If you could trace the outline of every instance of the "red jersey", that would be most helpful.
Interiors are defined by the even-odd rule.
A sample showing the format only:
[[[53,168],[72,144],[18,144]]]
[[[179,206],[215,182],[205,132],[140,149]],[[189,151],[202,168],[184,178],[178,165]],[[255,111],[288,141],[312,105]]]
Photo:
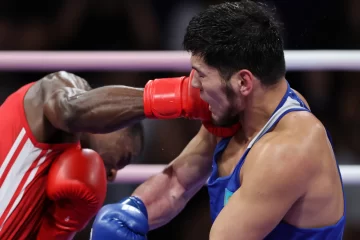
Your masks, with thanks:
[[[47,144],[37,142],[29,127],[24,110],[24,98],[27,91],[34,83],[32,83],[24,86],[8,97],[0,108],[0,132],[1,136],[0,153],[0,239],[34,239],[41,223],[42,218],[49,205],[46,195],[45,189],[48,171],[51,163],[61,152],[70,147],[76,146],[78,144]]]

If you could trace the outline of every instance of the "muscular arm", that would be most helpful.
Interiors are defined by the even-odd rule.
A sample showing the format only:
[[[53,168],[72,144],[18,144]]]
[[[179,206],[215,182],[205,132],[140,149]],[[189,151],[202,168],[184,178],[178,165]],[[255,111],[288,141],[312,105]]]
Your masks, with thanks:
[[[42,87],[45,92],[44,115],[51,123],[55,127],[61,130],[72,133],[81,132],[104,133],[108,133],[125,126],[134,121],[138,121],[144,119],[143,102],[143,90],[124,86],[107,86],[94,89],[91,89],[85,80],[72,74],[65,72],[59,72],[47,76],[42,82]],[[57,86],[54,92],[54,86]]]
[[[146,206],[148,211],[150,229],[154,229],[167,223],[181,211],[190,199],[205,183],[211,171],[212,156],[216,143],[216,139],[202,127],[199,132],[192,140],[178,157],[174,161],[169,164],[163,172],[154,176],[141,185],[134,191],[133,195],[140,197]]]
[[[260,240],[265,238],[276,226],[280,222],[291,207],[306,191],[309,180],[314,173],[310,164],[309,157],[303,147],[300,147],[289,137],[267,144],[260,149],[252,149],[248,157],[247,161],[257,162],[252,167],[245,172],[242,178],[241,186],[231,197],[216,219],[212,227],[210,234],[210,240]]]

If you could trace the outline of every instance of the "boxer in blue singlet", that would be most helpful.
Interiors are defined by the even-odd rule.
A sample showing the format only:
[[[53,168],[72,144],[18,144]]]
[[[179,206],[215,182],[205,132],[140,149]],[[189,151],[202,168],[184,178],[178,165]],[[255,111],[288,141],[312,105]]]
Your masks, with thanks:
[[[328,133],[323,125],[311,112],[307,102],[300,94],[291,88],[285,77],[285,61],[280,26],[266,5],[246,0],[236,3],[225,3],[213,6],[200,13],[191,20],[187,29],[184,40],[185,49],[192,53],[191,62],[194,73],[190,75],[192,87],[200,90],[200,96],[207,103],[212,114],[213,125],[224,126],[240,123],[241,127],[232,137],[218,139],[203,127],[177,158],[173,160],[163,172],[154,176],[138,187],[130,197],[119,202],[105,206],[101,209],[93,225],[93,239],[117,239],[120,235],[124,240],[145,239],[148,231],[160,227],[168,222],[181,211],[189,200],[207,181],[210,199],[211,216],[213,223],[209,236],[209,240],[342,240],[345,222],[345,201],[341,176]]]
[[[263,127],[250,142],[247,146],[239,160],[233,168],[233,171],[229,174],[225,169],[225,176],[221,176],[221,169],[219,172],[219,159],[231,141],[231,138],[225,138],[219,141],[216,147],[213,159],[213,168],[208,183],[212,220],[215,221],[218,216],[227,204],[234,193],[239,192],[239,201],[241,201],[241,193],[238,191],[241,186],[241,180],[244,180],[245,170],[241,172],[247,156],[254,146],[255,151],[260,151],[256,143],[261,141],[262,137],[267,138],[266,134],[278,135],[271,133],[284,125],[286,121],[290,122],[293,120],[284,120],[284,123],[279,123],[282,119],[292,112],[310,112],[308,107],[288,85],[287,91],[274,112]],[[283,210],[284,218],[274,227],[271,230],[264,239],[268,240],[287,239],[321,240],[325,239],[328,240],[332,239],[337,240],[342,239],[345,221],[345,207],[341,203],[341,193],[339,185],[341,179],[339,171],[335,171],[336,167],[334,158],[330,157],[327,164],[332,165],[332,174],[333,178],[327,181],[338,181],[338,195],[334,197],[339,199],[336,206],[340,209],[336,217],[328,224],[323,224],[319,223],[312,226],[308,221],[304,221],[299,227],[296,226],[301,219],[299,218],[305,216],[305,208],[300,210],[300,207],[313,204],[311,198],[306,202],[306,194],[313,195],[320,197],[324,193],[316,192],[317,190],[313,193],[307,192],[300,198],[289,207]],[[264,198],[263,201],[269,201],[266,207],[272,207],[271,202],[271,198],[268,199]],[[314,161],[321,156],[308,156],[312,159],[309,161]],[[263,239],[258,237],[252,238],[235,238],[228,239]],[[321,179],[316,181],[321,186],[325,186],[328,184],[320,183]],[[266,177],[275,178],[280,177],[274,174]],[[331,187],[328,186],[328,195],[331,195]],[[280,192],[280,197],[278,204],[282,204]],[[306,171],[307,167],[302,167],[305,168],[298,171]],[[292,181],[288,179],[279,179],[283,181]],[[295,180],[293,184],[302,184]],[[318,214],[316,207],[313,214]],[[257,187],[253,185],[254,189],[251,191],[256,191]],[[327,141],[323,135],[322,141]],[[328,136],[329,143],[331,141],[330,135]],[[311,142],[307,144],[316,144],[316,142]],[[295,187],[304,187],[295,185],[291,187]],[[228,208],[228,211],[232,211],[232,208]],[[282,167],[274,165],[275,168]],[[313,219],[316,223],[319,220]],[[295,113],[292,117],[297,117]],[[276,204],[272,206],[276,209]],[[249,162],[248,166],[253,165]],[[253,156],[258,154],[254,152]],[[273,171],[272,168],[267,171]],[[285,159],[279,161],[287,161]],[[293,171],[297,171],[294,167]],[[263,181],[267,181],[264,177]],[[291,123],[296,124],[296,121]],[[290,129],[289,133],[293,132]],[[276,145],[274,150],[276,152]],[[296,173],[294,177],[296,180]],[[309,191],[307,187],[304,188]],[[252,199],[256,201],[259,199]],[[268,181],[272,181],[270,178]],[[270,191],[268,194],[272,194]]]

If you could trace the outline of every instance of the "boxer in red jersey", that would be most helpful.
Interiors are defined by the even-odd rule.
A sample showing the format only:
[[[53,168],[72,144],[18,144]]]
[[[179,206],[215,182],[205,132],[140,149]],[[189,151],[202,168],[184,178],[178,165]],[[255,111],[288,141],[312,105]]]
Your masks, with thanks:
[[[139,153],[142,143],[142,128],[140,123],[135,123],[143,118],[142,90],[133,88],[118,86],[100,88],[92,90],[84,79],[66,72],[58,72],[47,76],[38,81],[24,86],[7,98],[0,108],[0,131],[2,138],[0,149],[0,239],[35,239],[40,228],[49,233],[58,231],[59,223],[52,221],[53,230],[49,224],[43,224],[43,219],[59,196],[71,199],[80,198],[86,191],[80,187],[64,192],[64,188],[70,188],[60,182],[58,175],[61,171],[61,166],[52,171],[54,176],[51,185],[55,182],[56,186],[47,186],[48,173],[52,162],[61,156],[58,162],[62,162],[75,158],[65,171],[73,170],[84,171],[91,165],[95,174],[102,171],[96,153],[92,152],[70,151],[65,157],[61,157],[62,152],[81,147],[94,149],[104,161],[108,180],[114,180],[116,171],[129,162],[131,158]],[[90,211],[91,199],[97,197],[91,192],[87,202],[71,202],[73,208],[82,208],[83,212]],[[71,239],[74,233],[62,234],[61,239]],[[98,182],[103,181],[98,173],[94,177]],[[100,189],[101,194],[106,195],[106,184],[105,191]],[[97,209],[91,209],[95,215]],[[47,237],[37,237],[41,240]],[[69,182],[69,178],[62,181]],[[99,196],[102,200],[106,196]],[[92,179],[79,179],[87,181]],[[64,176],[68,178],[73,176]]]
[[[192,87],[188,77],[158,79],[148,82],[144,89],[121,86],[109,86],[92,89],[84,79],[66,72],[57,72],[46,76],[39,81],[26,85],[8,97],[0,109],[0,130],[3,141],[0,148],[0,239],[59,239],[63,240],[72,239],[75,233],[83,228],[96,212],[104,198],[105,192],[101,188],[102,177],[100,159],[104,161],[108,180],[113,180],[118,169],[129,163],[130,159],[140,151],[142,144],[142,128],[136,123],[145,118],[168,119],[183,117],[190,119],[202,120],[206,129],[213,134],[222,137],[233,134],[240,125],[220,127],[212,125],[208,104],[201,100],[199,90]],[[84,148],[90,148],[95,151],[81,150],[80,146]]]

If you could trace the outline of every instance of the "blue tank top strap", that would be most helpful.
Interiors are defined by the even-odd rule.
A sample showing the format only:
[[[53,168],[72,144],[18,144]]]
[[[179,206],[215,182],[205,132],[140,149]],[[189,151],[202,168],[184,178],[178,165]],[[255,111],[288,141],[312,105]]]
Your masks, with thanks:
[[[231,137],[226,137],[228,138],[222,138],[218,143],[215,150],[214,154],[217,154],[225,149],[231,139]]]
[[[209,179],[208,178],[208,183],[215,181],[218,176],[218,167],[216,161],[219,157],[220,153],[221,155],[222,153],[227,146],[229,142],[231,139],[231,137],[226,137],[228,138],[222,138],[217,144],[213,155],[212,164],[212,173]]]
[[[288,82],[287,83],[287,90],[280,102],[274,111],[273,111],[272,115],[276,113],[285,103],[290,93],[291,91],[292,93],[290,86]]]
[[[286,93],[278,106],[271,116],[269,120],[258,134],[249,144],[248,148],[251,148],[260,138],[271,130],[287,113],[295,111],[306,111],[310,112],[310,111],[297,95],[293,92],[289,85],[288,84],[288,89]]]
[[[218,143],[216,147],[214,152],[213,163],[214,164],[216,165],[216,159],[218,159],[219,154],[221,154],[227,146],[231,139],[231,137],[226,137],[228,138],[222,138]]]

